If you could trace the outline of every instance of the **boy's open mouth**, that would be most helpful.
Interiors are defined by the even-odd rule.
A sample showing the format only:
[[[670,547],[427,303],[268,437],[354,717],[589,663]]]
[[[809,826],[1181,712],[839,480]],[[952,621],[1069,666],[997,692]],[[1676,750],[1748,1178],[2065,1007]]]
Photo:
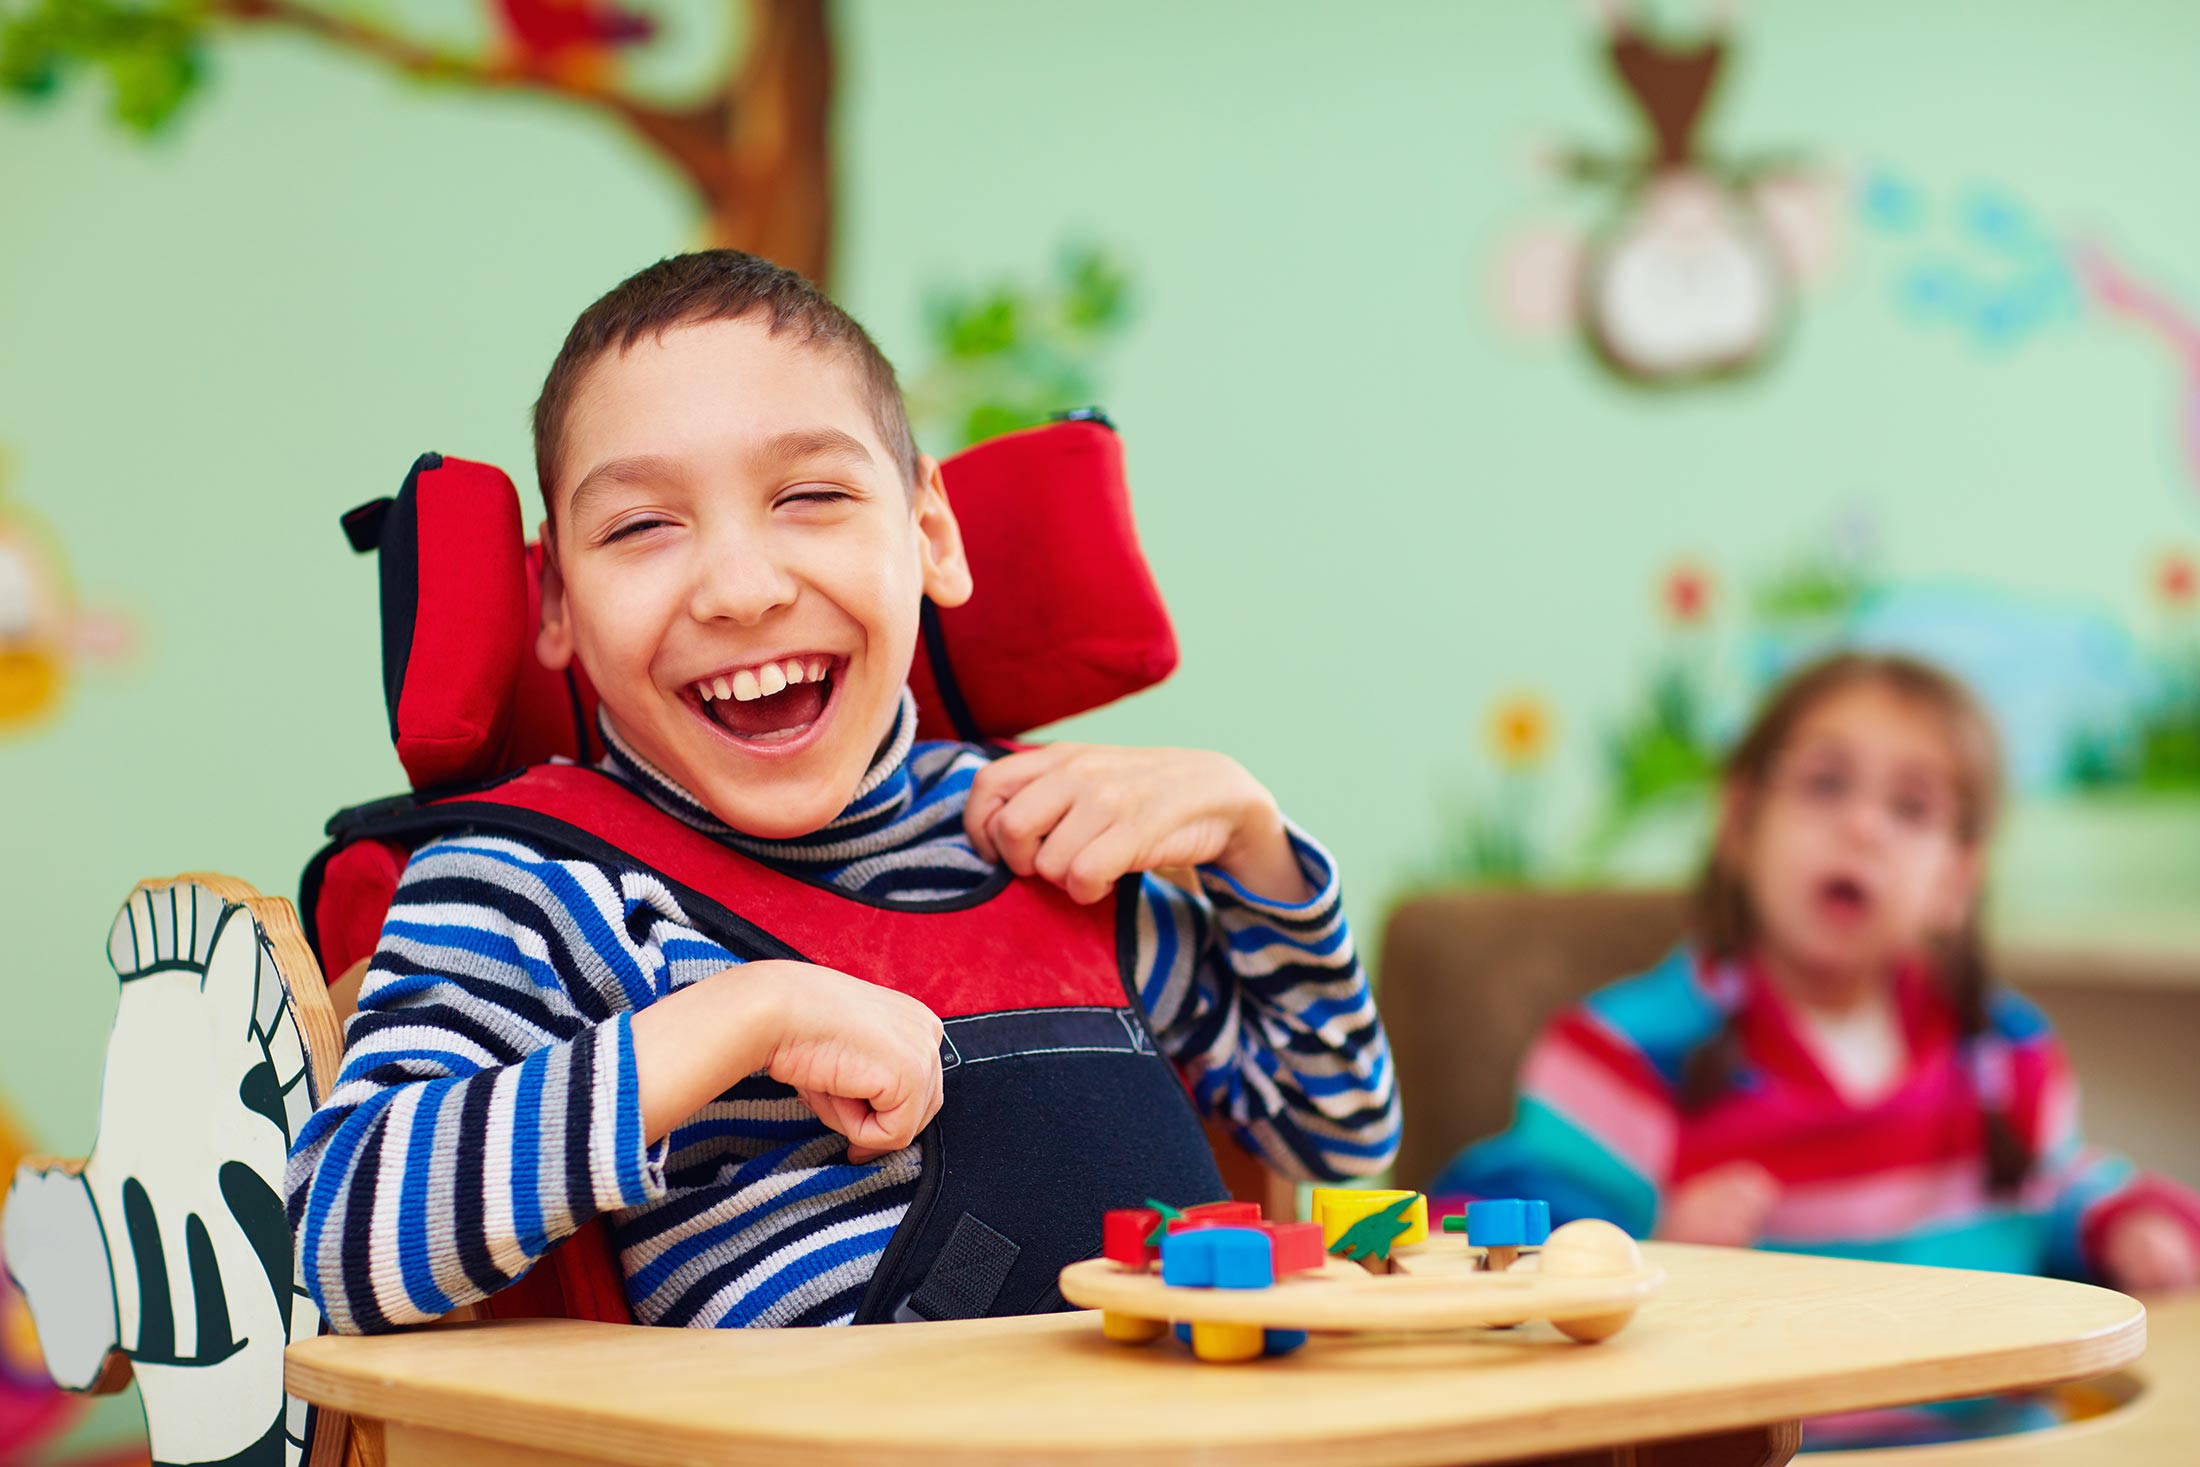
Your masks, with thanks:
[[[800,738],[822,717],[834,693],[840,660],[827,654],[803,654],[750,665],[698,680],[687,688],[702,716],[736,739],[755,744],[779,744]]]

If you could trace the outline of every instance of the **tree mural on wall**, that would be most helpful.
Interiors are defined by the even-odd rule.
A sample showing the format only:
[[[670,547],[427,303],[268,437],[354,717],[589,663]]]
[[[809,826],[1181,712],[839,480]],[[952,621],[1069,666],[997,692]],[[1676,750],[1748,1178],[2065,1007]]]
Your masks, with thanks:
[[[118,120],[140,133],[157,133],[178,116],[205,79],[207,51],[225,34],[264,29],[303,34],[426,83],[552,98],[608,116],[643,143],[693,193],[702,214],[704,243],[748,249],[822,281],[830,275],[834,226],[830,132],[834,68],[827,0],[746,0],[745,41],[704,96],[669,103],[643,96],[619,83],[620,55],[656,35],[654,19],[605,0],[485,0],[494,42],[471,53],[408,35],[369,13],[285,0],[35,0],[0,15],[0,85],[33,100],[54,93],[77,71],[104,72]]]

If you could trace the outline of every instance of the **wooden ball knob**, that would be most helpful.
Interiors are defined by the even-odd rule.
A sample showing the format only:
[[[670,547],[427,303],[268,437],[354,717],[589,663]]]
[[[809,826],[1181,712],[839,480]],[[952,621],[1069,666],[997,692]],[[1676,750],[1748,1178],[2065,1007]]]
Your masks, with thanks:
[[[1578,1219],[1552,1231],[1541,1251],[1543,1273],[1561,1277],[1623,1276],[1638,1271],[1642,1265],[1641,1251],[1633,1238],[1617,1225],[1598,1219]]]
[[[1596,1278],[1633,1274],[1643,1266],[1639,1247],[1625,1231],[1610,1222],[1582,1218],[1552,1231],[1541,1252],[1541,1272],[1548,1277]],[[1635,1311],[1632,1307],[1609,1313],[1551,1321],[1565,1336],[1580,1342],[1596,1342],[1619,1332],[1630,1322]]]

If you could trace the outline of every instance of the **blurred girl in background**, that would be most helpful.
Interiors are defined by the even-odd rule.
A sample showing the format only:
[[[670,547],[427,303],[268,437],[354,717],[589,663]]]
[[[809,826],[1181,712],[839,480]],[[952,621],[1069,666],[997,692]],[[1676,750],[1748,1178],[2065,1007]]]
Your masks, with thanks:
[[[1691,940],[1651,971],[1606,987],[1555,1020],[1529,1052],[1512,1128],[1459,1154],[1430,1190],[1437,1194],[1548,1198],[1555,1222],[1587,1215],[1612,1219],[1638,1236],[2076,1277],[2135,1291],[2191,1287],[2200,1277],[2200,1197],[2079,1142],[2075,1079],[2042,1013],[1988,976],[1978,920],[1985,850],[1999,798],[1999,757],[1990,723],[1972,696],[1948,675],[1907,658],[1849,653],[1808,666],[1775,693],[1726,763],[1715,840],[1695,895]]]

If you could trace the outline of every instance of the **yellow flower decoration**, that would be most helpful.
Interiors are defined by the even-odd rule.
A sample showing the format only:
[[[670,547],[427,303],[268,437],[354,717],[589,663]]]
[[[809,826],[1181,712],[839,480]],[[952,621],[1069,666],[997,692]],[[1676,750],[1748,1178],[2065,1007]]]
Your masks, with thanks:
[[[1500,763],[1511,769],[1524,769],[1540,762],[1548,752],[1554,736],[1555,719],[1548,705],[1534,694],[1518,694],[1500,701],[1491,711],[1488,722],[1488,735],[1493,752]]]
[[[60,706],[73,673],[87,661],[121,656],[131,641],[127,625],[115,616],[81,609],[56,540],[40,519],[6,496],[7,458],[0,451],[0,738],[43,720]]]

